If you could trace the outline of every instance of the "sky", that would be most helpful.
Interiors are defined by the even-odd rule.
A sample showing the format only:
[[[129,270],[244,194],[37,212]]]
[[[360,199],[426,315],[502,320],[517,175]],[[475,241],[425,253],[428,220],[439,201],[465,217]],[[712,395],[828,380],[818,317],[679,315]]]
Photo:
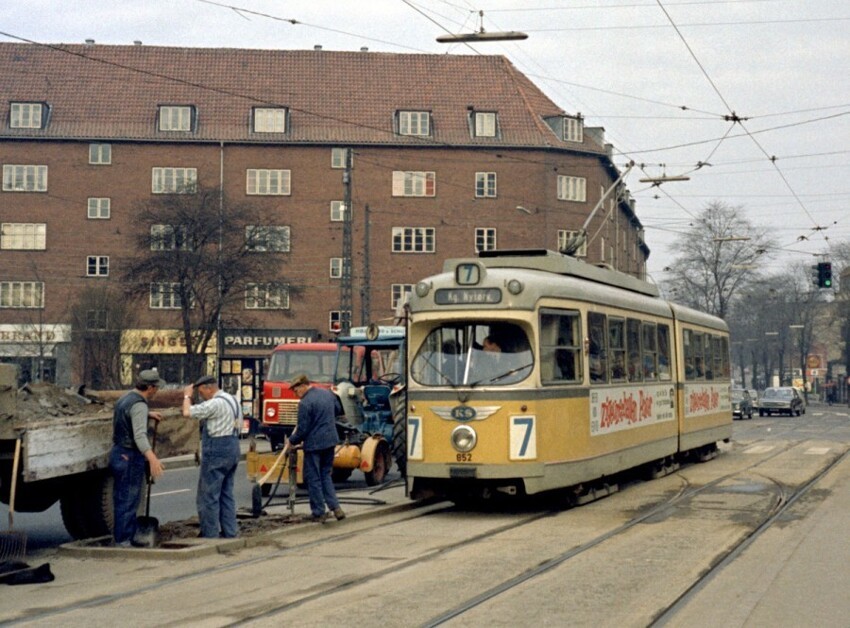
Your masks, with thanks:
[[[90,38],[99,43],[238,48],[358,50],[365,46],[375,52],[504,55],[567,113],[582,113],[587,127],[604,127],[607,141],[614,145],[614,161],[622,170],[630,160],[638,163],[626,179],[651,252],[647,273],[657,282],[664,281],[675,256],[672,249],[707,204],[718,201],[740,209],[740,215],[777,242],[754,270],[773,274],[826,259],[835,244],[850,241],[850,136],[850,3],[845,0],[177,0],[21,0],[0,6],[0,40],[79,44]],[[524,41],[445,45],[435,41],[440,35],[480,31],[523,31],[530,36]],[[682,175],[689,179],[655,186],[639,179]]]

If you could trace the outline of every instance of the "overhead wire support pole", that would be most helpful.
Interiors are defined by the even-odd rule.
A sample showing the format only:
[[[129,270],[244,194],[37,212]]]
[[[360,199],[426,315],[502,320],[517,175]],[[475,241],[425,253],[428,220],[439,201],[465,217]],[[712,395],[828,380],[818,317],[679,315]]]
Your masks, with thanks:
[[[352,181],[352,174],[353,152],[351,148],[346,148],[345,169],[343,175],[344,195],[342,253],[342,274],[340,286],[340,333],[348,336],[351,326],[351,314],[353,306],[352,293],[352,224],[351,219],[352,209],[351,205],[352,199],[351,189]]]

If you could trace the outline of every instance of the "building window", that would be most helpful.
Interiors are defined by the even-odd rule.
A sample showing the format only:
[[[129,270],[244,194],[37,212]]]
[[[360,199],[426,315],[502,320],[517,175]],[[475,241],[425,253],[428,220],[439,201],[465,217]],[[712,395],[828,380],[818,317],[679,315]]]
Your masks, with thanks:
[[[582,177],[567,176],[563,175],[558,175],[557,180],[557,197],[559,200],[583,202],[586,201],[586,179]]]
[[[111,198],[88,197],[87,218],[90,219],[109,219],[111,211]]]
[[[475,253],[497,249],[497,244],[496,235],[497,231],[495,228],[475,228]]]
[[[345,221],[345,205],[343,201],[330,201],[330,221]]]
[[[197,178],[197,168],[190,168],[154,167],[152,170],[152,193],[157,194],[184,194],[196,192]]]
[[[285,133],[287,130],[287,108],[253,108],[253,131],[257,133]]]
[[[497,186],[496,182],[497,178],[495,172],[477,172],[475,176],[475,196],[478,198],[493,198],[497,196]]]
[[[152,251],[192,250],[191,243],[186,226],[182,225],[153,224],[150,229],[150,247]]]
[[[48,166],[44,165],[3,165],[3,191],[22,192],[46,192],[48,179]]]
[[[417,252],[430,253],[435,251],[435,228],[413,227],[392,227],[392,252]]]
[[[329,331],[335,333],[340,332],[342,328],[343,316],[344,312],[342,311],[334,310],[329,312]],[[351,314],[350,311],[346,311],[347,318],[350,322],[351,318]]]
[[[164,282],[156,282],[150,284],[150,309],[180,309],[182,306],[182,301],[179,293],[180,283]]]
[[[87,276],[104,277],[109,275],[109,256],[87,256]]]
[[[103,331],[108,330],[108,310],[86,310],[86,330]]]
[[[337,279],[342,278],[343,274],[343,258],[339,257],[330,258],[329,273],[329,277],[333,279]]]
[[[558,230],[558,250],[562,251],[573,248],[575,243],[580,236],[584,240],[575,252],[571,254],[575,257],[586,257],[587,253],[587,238],[582,236],[582,232],[573,230]]]
[[[497,134],[497,121],[495,112],[474,112],[473,116],[474,120],[474,135],[477,137],[495,137]]]
[[[430,136],[430,113],[426,111],[398,111],[399,135]]]
[[[272,283],[250,283],[246,286],[245,309],[272,309],[276,310],[289,309],[289,288],[286,284]]]
[[[581,143],[583,140],[583,120],[579,117],[565,117],[563,123],[563,139],[566,141]]]
[[[435,196],[435,172],[431,171],[394,171],[392,182],[392,195],[395,197],[410,196],[415,197],[431,197]]]
[[[10,128],[32,128],[39,129],[45,126],[46,118],[45,114],[46,106],[42,103],[35,103],[13,102],[10,109]]]
[[[190,106],[184,106],[164,105],[159,107],[159,131],[171,131],[188,132],[193,130],[194,126],[193,113],[194,115],[194,107]]]
[[[107,165],[111,164],[111,144],[100,144],[94,143],[89,145],[89,163],[95,165]]]
[[[44,283],[37,281],[2,281],[0,284],[0,308],[37,308],[39,309],[44,307]]]
[[[345,148],[331,148],[331,167],[335,169],[341,169],[346,168],[349,149]]]
[[[282,226],[249,225],[246,228],[246,246],[249,251],[256,252],[290,252],[290,226]]]
[[[42,223],[3,223],[0,227],[0,249],[7,250],[45,250],[46,246],[46,224]]]
[[[290,195],[290,170],[247,169],[246,194],[251,195]]]
[[[413,289],[413,284],[392,284],[391,289],[391,308],[394,312],[398,308],[400,304],[404,304]]]

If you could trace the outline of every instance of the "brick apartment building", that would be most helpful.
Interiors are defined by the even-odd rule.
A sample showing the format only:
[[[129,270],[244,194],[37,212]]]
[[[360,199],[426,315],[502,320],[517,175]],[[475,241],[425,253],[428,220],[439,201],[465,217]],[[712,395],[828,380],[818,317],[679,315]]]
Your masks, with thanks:
[[[341,295],[350,294],[352,325],[391,318],[396,303],[419,278],[440,270],[444,259],[493,248],[557,248],[582,225],[605,191],[620,177],[600,129],[584,128],[581,116],[562,111],[504,57],[359,52],[208,49],[88,44],[42,46],[0,42],[0,104],[4,113],[0,133],[3,186],[0,195],[0,360],[17,361],[30,374],[68,384],[91,380],[90,366],[80,359],[81,334],[73,328],[70,312],[83,289],[103,285],[122,288],[122,265],[138,234],[132,218],[142,203],[199,187],[222,189],[229,200],[252,205],[262,216],[272,244],[256,254],[268,256],[269,283],[245,285],[244,296],[224,313],[222,336],[208,349],[207,370],[243,370],[259,378],[263,359],[275,341],[328,338],[341,319]],[[132,301],[134,328],[118,330],[121,377],[126,385],[139,365],[157,365],[169,381],[182,382],[179,312],[167,285],[150,285],[150,296]],[[582,254],[589,263],[604,263],[642,278],[649,252],[628,191],[609,195],[587,230],[591,238]],[[350,291],[341,289],[346,192],[350,193]],[[343,181],[350,153],[349,186]]]

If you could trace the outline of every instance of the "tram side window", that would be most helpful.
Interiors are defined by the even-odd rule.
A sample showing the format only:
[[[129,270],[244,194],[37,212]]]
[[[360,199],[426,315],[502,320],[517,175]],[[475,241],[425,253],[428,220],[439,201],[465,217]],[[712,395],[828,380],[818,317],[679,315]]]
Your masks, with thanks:
[[[641,321],[634,319],[627,319],[627,326],[628,369],[628,378],[631,382],[643,380],[643,372],[641,362],[641,347],[640,343],[641,329]]]
[[[704,374],[706,380],[714,380],[714,362],[712,336],[709,334],[704,334]]]
[[[540,319],[540,357],[541,377],[543,384],[553,384],[569,382],[580,382],[582,377],[580,360],[581,352],[581,333],[579,312],[573,311],[564,311],[546,310],[541,312]]]
[[[712,337],[713,345],[714,367],[715,379],[724,381],[730,378],[728,359],[728,354],[726,338],[718,336]]]
[[[626,362],[625,331],[625,320],[620,318],[608,317],[608,337],[609,341],[608,346],[610,354],[610,377],[612,381],[622,381],[626,379]]]
[[[657,356],[656,325],[652,323],[643,322],[642,327],[643,370],[644,379],[648,381],[657,379]]]
[[[683,344],[685,368],[685,379],[690,380],[695,379],[696,369],[695,363],[694,342],[691,330],[683,330]]]
[[[705,376],[704,359],[704,339],[702,333],[692,332],[692,339],[693,361],[694,366],[693,379],[701,379]]]
[[[604,314],[589,312],[588,318],[589,360],[589,371],[591,383],[599,384],[607,382],[607,374],[608,370],[607,366],[606,327],[606,318]]]
[[[663,381],[669,381],[671,378],[671,368],[670,370],[671,359],[669,329],[668,325],[657,325],[657,356],[658,378]]]

